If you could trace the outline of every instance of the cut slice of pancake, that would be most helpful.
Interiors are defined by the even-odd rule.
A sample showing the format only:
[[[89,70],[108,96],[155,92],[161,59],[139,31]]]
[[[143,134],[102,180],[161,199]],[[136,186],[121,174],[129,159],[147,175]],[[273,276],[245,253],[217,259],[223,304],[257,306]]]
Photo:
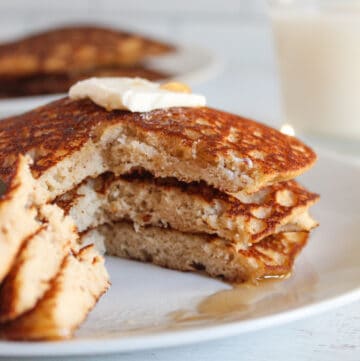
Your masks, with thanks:
[[[73,100],[65,98],[19,116],[8,118],[0,122],[0,177],[6,182],[13,166],[14,154],[30,152],[34,159],[32,170],[39,183],[48,190],[52,199],[73,188],[87,177],[94,177],[107,171],[111,171],[118,175],[126,173],[140,166],[157,177],[173,177],[185,182],[202,181],[226,193],[252,192],[265,186],[290,179],[304,172],[313,165],[316,159],[315,153],[300,141],[259,123],[225,112],[205,107],[193,108],[172,108],[157,110],[145,113],[133,113],[126,111],[107,111],[88,100]]]
[[[142,227],[135,230],[132,224],[125,222],[119,222],[114,224],[101,226],[84,234],[81,240],[85,243],[90,242],[98,244],[100,248],[105,247],[108,254],[152,263],[172,269],[184,271],[202,271],[213,277],[219,277],[230,282],[254,281],[261,278],[268,277],[282,276],[291,272],[296,256],[306,244],[308,237],[308,232],[288,232],[270,236],[253,245],[247,250],[239,249],[236,242],[227,241],[218,237],[201,234],[189,234],[169,229],[164,229],[157,227]]]
[[[36,206],[36,197],[41,195],[35,193],[35,183],[27,163],[29,161],[24,157],[20,157],[15,160],[14,167],[11,171],[9,178],[9,183],[5,192],[0,197],[0,253],[1,257],[0,268],[0,283],[8,273],[20,248],[26,239],[30,238],[40,230],[43,224],[37,217],[38,213]]]
[[[18,40],[0,45],[0,75],[5,76],[75,72],[106,66],[127,65],[137,64],[147,56],[163,54],[173,50],[173,46],[139,35],[118,30],[87,25],[81,26],[72,26],[57,28],[25,37]]]
[[[0,335],[11,338],[30,339],[60,337],[63,331],[68,336],[80,323],[106,288],[108,283],[106,272],[103,265],[103,257],[91,246],[78,252],[78,232],[72,219],[63,212],[57,205],[43,204],[42,201],[47,198],[46,191],[36,186],[29,167],[30,159],[19,155],[8,187],[0,200],[0,233],[1,269],[0,296]],[[73,293],[75,301],[71,299]]]
[[[188,183],[180,182],[173,178],[153,178],[150,173],[136,172],[132,174],[116,178],[112,173],[103,174],[96,179],[88,179],[75,189],[58,198],[56,203],[65,210],[74,220],[80,232],[107,222],[128,219],[140,226],[150,225],[170,228],[189,233],[199,233],[216,234],[220,237],[237,242],[239,247],[245,248],[250,244],[254,243],[271,234],[286,231],[309,231],[318,224],[308,215],[308,208],[317,201],[318,195],[311,193],[294,181],[289,181],[275,184],[252,194],[242,194],[242,201],[212,188],[203,183]]]
[[[96,252],[92,246],[87,246],[74,255],[68,255],[64,261],[59,272],[52,282],[50,289],[46,292],[44,296],[37,304],[35,308],[17,319],[2,326],[0,332],[1,336],[9,339],[30,340],[47,340],[67,338],[71,337],[76,329],[84,320],[99,298],[107,289],[109,285],[108,275],[104,266],[104,259]]]
[[[10,271],[0,287],[0,323],[8,321],[15,318],[34,307],[37,302],[49,288],[52,280],[58,272],[64,259],[69,253],[71,248],[75,249],[78,247],[76,243],[78,236],[74,223],[70,217],[64,217],[63,211],[58,207],[51,205],[43,205],[38,213],[43,217],[46,217],[46,220],[40,229],[26,240],[18,253]],[[21,228],[21,223],[16,225]]]
[[[1,98],[35,95],[61,93],[66,93],[72,85],[79,81],[92,77],[140,77],[149,80],[158,80],[170,78],[170,74],[154,69],[144,65],[135,65],[137,66],[108,67],[92,69],[81,72],[77,72],[50,74],[39,74],[23,76],[6,76],[0,77],[0,96]]]

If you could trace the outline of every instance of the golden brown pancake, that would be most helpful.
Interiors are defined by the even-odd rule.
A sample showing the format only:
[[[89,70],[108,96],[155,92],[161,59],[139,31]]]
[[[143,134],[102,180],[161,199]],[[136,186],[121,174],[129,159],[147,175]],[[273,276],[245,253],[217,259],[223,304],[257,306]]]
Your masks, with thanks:
[[[18,318],[3,325],[0,330],[0,336],[4,338],[18,340],[50,340],[70,338],[74,332],[84,320],[99,299],[109,286],[108,274],[104,266],[104,259],[94,250],[92,246],[86,246],[78,252],[67,256],[62,264],[58,273],[52,281],[50,288],[32,310]]]
[[[1,257],[0,268],[0,335],[8,337],[32,339],[40,338],[45,339],[52,337],[63,337],[70,336],[73,331],[82,321],[108,286],[108,278],[101,255],[95,250],[88,248],[78,252],[78,233],[72,219],[64,214],[63,210],[53,204],[42,203],[47,197],[39,193],[46,191],[36,185],[29,168],[30,159],[20,155],[16,161],[8,188],[0,198],[0,253]],[[6,328],[8,333],[4,334]]]
[[[114,29],[105,28],[89,25],[71,26],[57,28],[25,37],[18,40],[0,45],[0,76],[20,76],[36,74],[47,74],[77,72],[107,66],[123,66],[135,65],[148,56],[163,54],[173,50],[173,46],[136,34]]]
[[[64,217],[63,211],[54,205],[45,205],[40,208],[42,212],[40,215],[47,218],[43,223],[42,227],[34,234],[26,239],[22,246],[19,250],[8,274],[0,286],[0,323],[14,319],[33,308],[38,301],[51,286],[51,281],[58,272],[64,259],[69,253],[70,249],[77,249],[78,234],[73,220],[69,217]],[[22,220],[15,227],[22,228]]]
[[[6,119],[0,122],[0,178],[7,182],[17,154],[30,152],[34,158],[32,169],[34,176],[50,191],[52,198],[71,189],[89,176],[93,177],[110,170],[118,175],[128,172],[135,168],[141,167],[158,177],[174,177],[183,182],[202,181],[224,192],[236,194],[241,191],[253,192],[267,185],[293,178],[309,169],[316,162],[316,155],[312,150],[296,138],[285,135],[276,130],[264,125],[242,117],[207,107],[193,108],[172,108],[157,110],[145,113],[134,113],[119,110],[109,112],[88,100],[74,100],[64,98],[24,114]]]
[[[0,284],[8,274],[16,258],[18,252],[24,242],[38,232],[42,228],[43,223],[38,217],[38,211],[35,206],[35,189],[34,180],[31,174],[25,157],[21,157],[15,160],[14,166],[9,175],[9,183],[5,192],[0,197],[0,253],[1,257],[0,268]]]

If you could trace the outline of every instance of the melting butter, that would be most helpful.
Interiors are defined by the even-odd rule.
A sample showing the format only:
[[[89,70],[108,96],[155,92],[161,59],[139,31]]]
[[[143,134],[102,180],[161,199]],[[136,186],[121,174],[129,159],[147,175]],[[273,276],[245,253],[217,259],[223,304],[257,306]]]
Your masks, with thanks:
[[[206,98],[202,95],[190,93],[190,88],[183,84],[174,82],[162,85],[140,78],[114,77],[110,77],[98,78],[95,77],[80,81],[71,87],[69,91],[69,97],[73,99],[81,99],[88,98],[98,105],[110,111],[111,110],[119,109],[128,110],[132,112],[147,112],[156,109],[160,109],[172,107],[197,107],[206,105]]]

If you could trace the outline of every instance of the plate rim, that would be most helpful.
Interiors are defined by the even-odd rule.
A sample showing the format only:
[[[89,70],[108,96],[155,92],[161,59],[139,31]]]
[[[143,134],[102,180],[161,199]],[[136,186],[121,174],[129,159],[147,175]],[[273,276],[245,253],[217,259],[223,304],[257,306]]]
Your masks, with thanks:
[[[151,334],[132,336],[94,339],[88,338],[76,339],[61,341],[39,342],[0,341],[0,357],[63,356],[77,356],[100,355],[130,352],[137,352],[156,349],[162,349],[177,346],[183,346],[215,340],[219,340],[229,337],[258,331],[282,325],[312,316],[321,314],[327,311],[341,307],[352,303],[360,299],[360,280],[359,286],[340,295],[331,297],[325,300],[287,311],[279,312],[269,316],[260,317],[248,320],[232,321],[228,323],[166,332],[158,332]]]

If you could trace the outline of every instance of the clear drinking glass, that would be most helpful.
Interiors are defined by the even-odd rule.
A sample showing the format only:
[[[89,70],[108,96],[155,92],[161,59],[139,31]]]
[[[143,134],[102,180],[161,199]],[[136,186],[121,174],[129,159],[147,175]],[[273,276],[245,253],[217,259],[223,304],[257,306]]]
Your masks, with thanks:
[[[354,140],[360,145],[360,0],[274,0],[269,2],[271,19],[275,42],[280,77],[283,109],[285,120],[301,133],[318,134],[341,138]]]

